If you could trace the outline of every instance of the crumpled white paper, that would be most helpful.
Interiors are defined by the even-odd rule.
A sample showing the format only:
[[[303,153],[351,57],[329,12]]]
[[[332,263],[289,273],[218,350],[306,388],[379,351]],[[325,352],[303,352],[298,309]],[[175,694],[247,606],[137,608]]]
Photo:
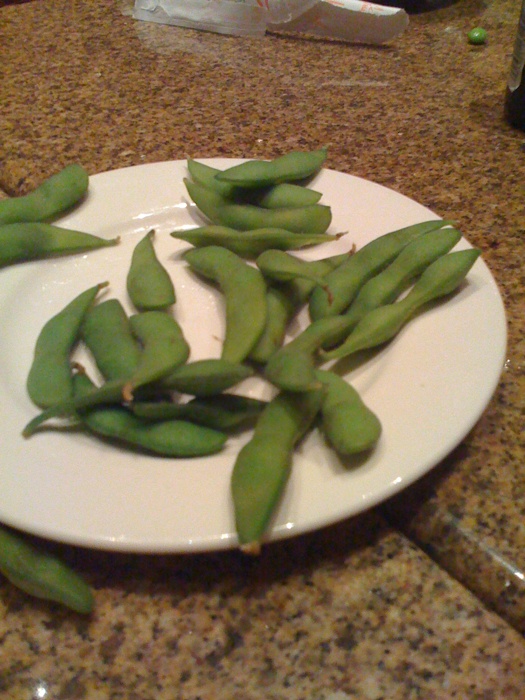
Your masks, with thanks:
[[[408,25],[408,15],[403,9],[388,7],[360,0],[135,0],[134,15],[136,19],[240,36],[263,36],[267,30],[279,30],[335,38],[345,41],[378,44],[391,40],[402,33]]]

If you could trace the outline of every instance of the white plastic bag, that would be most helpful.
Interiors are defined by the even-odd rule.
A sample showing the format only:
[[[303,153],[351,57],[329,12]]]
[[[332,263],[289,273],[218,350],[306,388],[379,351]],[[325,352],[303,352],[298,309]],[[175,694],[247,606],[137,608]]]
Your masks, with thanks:
[[[263,36],[268,29],[341,39],[345,41],[378,44],[388,41],[402,33],[408,25],[408,15],[404,10],[380,5],[362,0],[135,0],[134,17],[138,19],[240,36]]]
[[[266,32],[268,17],[268,9],[257,4],[256,0],[248,0],[244,2],[238,2],[234,0],[135,0],[134,16],[136,19],[174,25],[226,34],[242,36],[263,36]]]

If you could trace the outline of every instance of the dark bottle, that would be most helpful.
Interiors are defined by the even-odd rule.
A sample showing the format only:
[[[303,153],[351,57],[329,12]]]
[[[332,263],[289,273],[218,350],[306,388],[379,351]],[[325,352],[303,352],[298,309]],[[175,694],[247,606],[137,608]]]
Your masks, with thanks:
[[[523,0],[517,35],[515,43],[510,73],[507,85],[505,104],[505,115],[510,124],[521,129],[525,130],[525,0]]]

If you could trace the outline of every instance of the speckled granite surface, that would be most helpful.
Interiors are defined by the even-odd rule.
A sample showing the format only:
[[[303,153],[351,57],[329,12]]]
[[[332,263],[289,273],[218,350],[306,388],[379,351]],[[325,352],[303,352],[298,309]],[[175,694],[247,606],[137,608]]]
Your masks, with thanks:
[[[490,612],[408,541],[389,528],[373,513],[348,523],[264,550],[260,559],[247,559],[236,553],[182,557],[132,557],[58,550],[88,577],[98,591],[96,612],[88,621],[38,603],[30,603],[4,586],[0,600],[0,698],[108,698],[137,699],[310,700],[448,698],[495,700],[504,697],[522,700],[525,681],[525,644],[522,637]]]
[[[524,336],[525,134],[506,126],[501,109],[518,13],[517,2],[461,0],[448,8],[412,16],[408,32],[387,47],[362,47],[272,35],[262,39],[240,39],[133,21],[129,2],[36,0],[0,8],[1,82],[0,188],[10,195],[22,193],[62,165],[77,159],[92,173],[140,163],[196,156],[271,157],[286,150],[330,145],[328,166],[379,182],[421,202],[443,217],[455,220],[471,242],[480,247],[500,286],[508,314],[508,359],[498,390],[477,426],[457,450],[421,482],[378,510],[336,527],[273,547],[257,562],[244,560],[234,553],[193,557],[125,557],[58,547],[61,554],[82,571],[96,589],[97,607],[93,618],[85,621],[47,604],[34,602],[2,583],[0,605],[0,697],[11,698],[311,698],[317,700],[435,698],[524,698],[525,688],[524,408],[525,401]],[[488,29],[488,45],[473,48],[465,40],[466,31],[478,24]]]

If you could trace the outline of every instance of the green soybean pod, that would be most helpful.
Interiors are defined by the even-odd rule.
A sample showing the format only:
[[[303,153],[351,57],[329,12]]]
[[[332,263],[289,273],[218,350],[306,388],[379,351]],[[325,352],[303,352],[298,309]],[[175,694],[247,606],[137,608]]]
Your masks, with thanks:
[[[396,302],[375,308],[364,316],[342,344],[335,348],[322,353],[323,360],[339,359],[356,352],[376,347],[391,340],[412,317],[420,309],[427,303],[450,294],[457,289],[479,256],[481,251],[477,249],[465,249],[444,255],[427,267],[406,297]]]
[[[106,380],[121,379],[128,379],[137,368],[140,358],[141,351],[138,343],[132,332],[128,316],[122,304],[118,299],[112,298],[101,302],[91,307],[84,319],[81,330],[82,338],[92,355],[99,370]]]
[[[267,313],[266,286],[263,276],[257,268],[249,265],[233,252],[219,246],[208,246],[203,248],[195,248],[186,252],[183,257],[194,271],[217,284],[224,294],[226,322],[221,358],[233,362],[242,363],[248,356],[262,334],[266,323]]]
[[[34,597],[56,602],[82,614],[88,614],[92,612],[94,604],[93,592],[85,580],[58,558],[28,543],[20,535],[0,525],[0,572],[15,586],[26,593]]]
[[[163,310],[167,309],[175,303],[176,299],[174,286],[169,274],[156,255],[153,243],[154,231],[150,230],[135,247],[132,255],[131,262],[126,281],[127,290],[134,307],[140,311]]]
[[[217,192],[223,197],[240,202],[248,202],[266,208],[278,208],[303,206],[317,203],[322,197],[321,193],[300,185],[292,183],[281,183],[276,185],[248,190],[238,187],[227,182],[222,182],[215,177],[221,170],[195,160],[189,159],[187,163],[188,170],[193,180],[202,185]]]
[[[228,436],[223,432],[183,420],[174,419],[155,422],[142,420],[124,407],[116,405],[86,409],[80,414],[83,424],[94,434],[114,441],[118,444],[132,448],[167,457],[190,457],[205,456],[222,450]],[[74,377],[76,396],[88,395],[92,390],[93,386],[87,375],[79,374]]]
[[[320,411],[321,421],[321,429],[327,441],[340,456],[344,457],[364,452],[372,449],[378,443],[382,430],[381,424],[376,414],[368,408],[355,388],[336,373],[328,370],[316,370],[316,376],[325,388]]]
[[[40,222],[55,218],[64,213],[79,202],[87,192],[89,181],[88,173],[81,165],[74,163],[65,167],[57,173],[44,180],[38,187],[28,194],[3,200],[0,201],[0,224],[7,224],[21,222]]]
[[[393,302],[402,292],[406,290],[418,275],[435,260],[448,252],[459,242],[461,235],[457,229],[451,228],[443,228],[423,235],[405,246],[399,254],[384,270],[364,284],[345,314],[356,323],[369,311],[384,304]]]
[[[199,211],[213,223],[218,225],[222,223],[220,219],[220,209],[231,201],[216,191],[203,185],[199,182],[194,182],[185,177],[183,181],[191,199]]]
[[[234,464],[231,480],[231,490],[237,534],[241,550],[254,555],[259,553],[262,540],[287,483],[292,465],[293,453],[297,444],[313,423],[321,407],[322,391],[316,391],[305,394],[291,394],[282,392],[269,402],[257,420],[252,438],[240,450]]]
[[[309,264],[310,261],[305,261],[290,254],[285,251],[273,248],[261,253],[256,260],[257,266],[266,278],[275,282],[291,282],[298,278],[303,278],[312,281],[315,285],[323,286],[324,282],[323,278],[327,271],[323,272],[314,267]]]
[[[37,260],[85,252],[115,245],[119,242],[119,238],[106,239],[84,232],[59,227],[49,223],[31,222],[22,222],[0,225],[0,267],[22,262]]]
[[[317,173],[325,162],[327,155],[327,148],[310,151],[293,151],[270,161],[254,159],[246,161],[222,171],[216,175],[216,179],[222,182],[227,182],[238,186],[247,188],[268,186],[284,182],[294,182],[307,179]]]
[[[124,400],[131,401],[133,397],[133,391],[137,388],[160,380],[167,376],[188,359],[190,350],[189,346],[177,321],[164,311],[145,311],[130,316],[131,331],[143,347],[138,364],[132,375],[127,379],[122,392]]]
[[[257,205],[232,202],[214,191],[198,183],[183,179],[192,200],[200,211],[214,224],[245,231],[253,229],[276,228],[298,233],[320,234],[326,232],[331,222],[332,214],[329,206],[321,204],[314,204],[306,206],[271,209],[266,209]]]
[[[270,248],[286,250],[295,250],[336,240],[340,236],[323,233],[319,234],[296,233],[280,229],[273,228],[255,229],[241,231],[223,226],[211,225],[180,232],[176,231],[169,234],[174,238],[185,241],[196,247],[201,247],[211,245],[220,245],[244,258],[254,258]]]
[[[135,390],[144,386],[156,383],[186,361],[189,355],[189,347],[177,322],[165,311],[148,311],[135,314],[130,319],[132,331],[141,344],[141,354],[136,369],[130,377],[111,380],[79,396],[69,396],[48,407],[28,423],[21,434],[28,439],[40,426],[51,418],[73,416],[80,410],[103,404],[129,402],[133,400]],[[72,382],[71,372],[68,380]]]
[[[64,401],[72,396],[72,386],[70,365],[72,349],[80,337],[80,330],[85,316],[99,292],[108,283],[102,283],[90,288],[76,297],[59,312],[45,323],[37,338],[33,358],[26,382],[27,391],[32,401],[42,409]]]
[[[265,209],[256,205],[244,204],[225,204],[217,209],[218,222],[222,225],[243,231],[265,228],[280,228],[294,233],[311,234],[325,234],[330,225],[332,218],[331,208],[327,205],[321,204],[315,204],[306,206],[275,209]]]
[[[331,316],[314,321],[298,335],[288,343],[275,352],[267,361],[264,372],[266,378],[275,386],[283,390],[293,392],[304,392],[319,389],[319,380],[315,372],[316,354],[319,349],[325,346],[331,346],[341,341],[348,335],[351,324],[345,316]]]
[[[267,304],[268,310],[266,324],[261,336],[249,355],[249,359],[262,364],[266,363],[270,358],[281,346],[285,337],[286,328],[295,310],[295,306],[289,295],[283,290],[276,287],[269,287],[267,291]]]
[[[387,266],[409,242],[430,231],[442,228],[447,222],[440,220],[434,220],[415,224],[383,235],[373,240],[361,248],[344,263],[328,274],[325,280],[330,293],[323,289],[319,288],[314,289],[309,301],[309,307],[312,320],[316,320],[324,316],[336,315],[343,312],[349,307],[359,290],[361,286]]]
[[[229,389],[245,379],[253,375],[253,369],[247,365],[219,358],[209,358],[186,363],[181,365],[161,380],[161,387],[182,393],[200,397],[214,395]]]
[[[119,379],[106,382],[101,387],[95,387],[88,392],[73,396],[58,403],[53,404],[29,421],[22,431],[22,436],[28,438],[32,436],[42,424],[53,418],[77,417],[80,410],[103,404],[120,404],[123,398],[123,391],[126,386],[126,380]],[[73,383],[73,375],[71,375],[71,380]]]
[[[319,276],[323,279],[322,287],[326,288],[324,277],[331,271],[347,260],[353,253],[349,252],[323,258],[318,260],[304,261],[302,266],[310,275]],[[316,288],[316,283],[313,279],[309,279],[305,276],[298,276],[283,284],[291,297],[298,308],[308,300],[312,292]]]
[[[234,185],[227,182],[221,182],[214,177],[220,172],[220,170],[204,163],[191,159],[187,159],[187,165],[188,171],[194,182],[206,188],[214,191],[224,198],[229,199],[234,199],[242,195],[242,191]]]
[[[316,204],[322,199],[322,193],[304,186],[291,183],[284,182],[279,184],[253,192],[249,201],[257,206],[270,209],[295,208]]]
[[[267,402],[249,397],[233,394],[225,393],[204,397],[194,398],[186,402],[165,401],[151,402],[135,402],[131,407],[134,414],[146,420],[165,420],[175,418],[182,419],[219,430],[228,431],[234,430],[256,419],[261,413]]]
[[[257,345],[250,354],[250,359],[260,363],[267,363],[273,355],[279,351],[284,340],[289,322],[296,312],[307,299],[310,293],[316,284],[323,284],[323,276],[347,259],[347,253],[312,261],[299,260],[288,253],[274,250],[267,252],[277,255],[281,255],[285,258],[279,264],[275,258],[272,262],[266,259],[260,266],[264,253],[256,261],[258,266],[264,273],[268,272],[269,266],[273,266],[272,272],[267,276],[274,277],[273,283],[269,286],[267,295],[268,307],[268,314],[266,327]],[[313,384],[313,377],[308,371],[302,379],[303,386]],[[307,360],[309,367],[313,360],[311,356]]]

